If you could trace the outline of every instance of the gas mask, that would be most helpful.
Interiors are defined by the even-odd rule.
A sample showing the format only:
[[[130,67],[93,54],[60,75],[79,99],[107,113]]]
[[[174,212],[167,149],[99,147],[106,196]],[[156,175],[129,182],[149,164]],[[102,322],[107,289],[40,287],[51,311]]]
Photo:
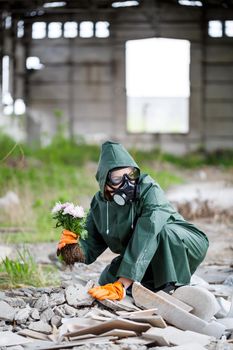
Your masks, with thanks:
[[[112,198],[115,203],[121,206],[123,206],[127,203],[129,203],[135,201],[139,198],[139,189],[138,180],[140,173],[138,169],[136,168],[132,168],[132,172],[128,174],[124,174],[121,176],[117,178],[111,177],[111,172],[109,172],[107,183],[110,188],[113,189],[113,193]],[[112,185],[118,185],[122,184],[117,188],[112,187]]]

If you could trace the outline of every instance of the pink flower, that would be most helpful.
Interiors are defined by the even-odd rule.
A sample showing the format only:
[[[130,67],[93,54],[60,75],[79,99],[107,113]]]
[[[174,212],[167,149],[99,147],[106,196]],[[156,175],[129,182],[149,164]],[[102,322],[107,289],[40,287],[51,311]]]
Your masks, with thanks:
[[[57,202],[53,208],[51,212],[54,214],[58,212],[63,209],[62,204],[59,202]]]
[[[74,204],[73,203],[69,203],[69,205],[67,205],[64,209],[62,214],[64,215],[69,214],[69,215],[74,216],[75,210]]]

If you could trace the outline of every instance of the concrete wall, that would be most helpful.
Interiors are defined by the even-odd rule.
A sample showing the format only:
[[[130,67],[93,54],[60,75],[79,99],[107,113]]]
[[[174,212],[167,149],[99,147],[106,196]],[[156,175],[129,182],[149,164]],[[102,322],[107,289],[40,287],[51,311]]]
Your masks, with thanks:
[[[110,38],[45,39],[31,40],[30,22],[28,22],[26,38],[18,40],[18,44],[26,56],[38,56],[45,69],[24,75],[24,97],[28,106],[27,112],[28,118],[28,134],[30,139],[40,136],[45,143],[49,135],[53,135],[57,130],[60,122],[67,126],[67,134],[72,137],[81,136],[90,142],[100,142],[109,138],[121,141],[127,146],[133,145],[144,148],[159,147],[167,151],[178,153],[188,152],[201,146],[211,150],[218,148],[233,148],[233,38],[209,38],[207,32],[207,26],[208,20],[222,18],[233,19],[233,11],[223,9],[214,11],[175,5],[162,4],[156,6],[154,1],[147,0],[142,7],[129,9],[118,9],[113,12],[85,13],[72,15],[72,21],[90,20],[94,21],[105,20],[110,22]],[[127,40],[147,38],[153,37],[188,39],[191,43],[191,55],[190,78],[191,89],[190,106],[190,132],[186,134],[128,134],[126,127],[125,50],[125,44]],[[60,15],[60,17],[39,17],[40,21],[65,21],[71,19]],[[22,74],[18,71],[17,78],[22,80]]]

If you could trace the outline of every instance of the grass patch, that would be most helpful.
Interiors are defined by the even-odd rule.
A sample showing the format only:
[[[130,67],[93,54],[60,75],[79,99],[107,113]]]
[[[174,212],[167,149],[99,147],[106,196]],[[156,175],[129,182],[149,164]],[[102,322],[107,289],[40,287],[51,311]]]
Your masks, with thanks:
[[[21,252],[17,251],[18,256],[15,260],[9,259],[7,256],[0,264],[0,287],[8,289],[9,288],[13,288],[25,286],[34,286],[36,287],[50,285],[59,285],[59,281],[58,277],[55,272],[55,268],[51,267],[51,266],[43,268],[35,262],[34,258],[30,254],[28,250],[24,249]]]

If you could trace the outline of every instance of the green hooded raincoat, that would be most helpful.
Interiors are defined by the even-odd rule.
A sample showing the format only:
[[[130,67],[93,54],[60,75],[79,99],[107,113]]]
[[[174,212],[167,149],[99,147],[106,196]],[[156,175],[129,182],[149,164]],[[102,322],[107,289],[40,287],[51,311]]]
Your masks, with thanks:
[[[92,200],[87,222],[88,238],[80,241],[85,257],[86,264],[91,264],[107,247],[118,256],[105,269],[102,273],[99,281],[101,285],[115,281],[120,277],[125,277],[140,282],[150,289],[154,290],[169,282],[174,282],[178,285],[189,284],[191,276],[204,258],[208,247],[208,240],[205,234],[178,214],[165,197],[161,188],[149,175],[141,174],[139,179],[140,189],[139,200],[121,207],[112,201],[107,201],[104,197],[104,188],[109,170],[118,167],[128,166],[139,167],[121,144],[108,141],[103,144],[96,178],[99,183],[100,191],[96,193]]]

